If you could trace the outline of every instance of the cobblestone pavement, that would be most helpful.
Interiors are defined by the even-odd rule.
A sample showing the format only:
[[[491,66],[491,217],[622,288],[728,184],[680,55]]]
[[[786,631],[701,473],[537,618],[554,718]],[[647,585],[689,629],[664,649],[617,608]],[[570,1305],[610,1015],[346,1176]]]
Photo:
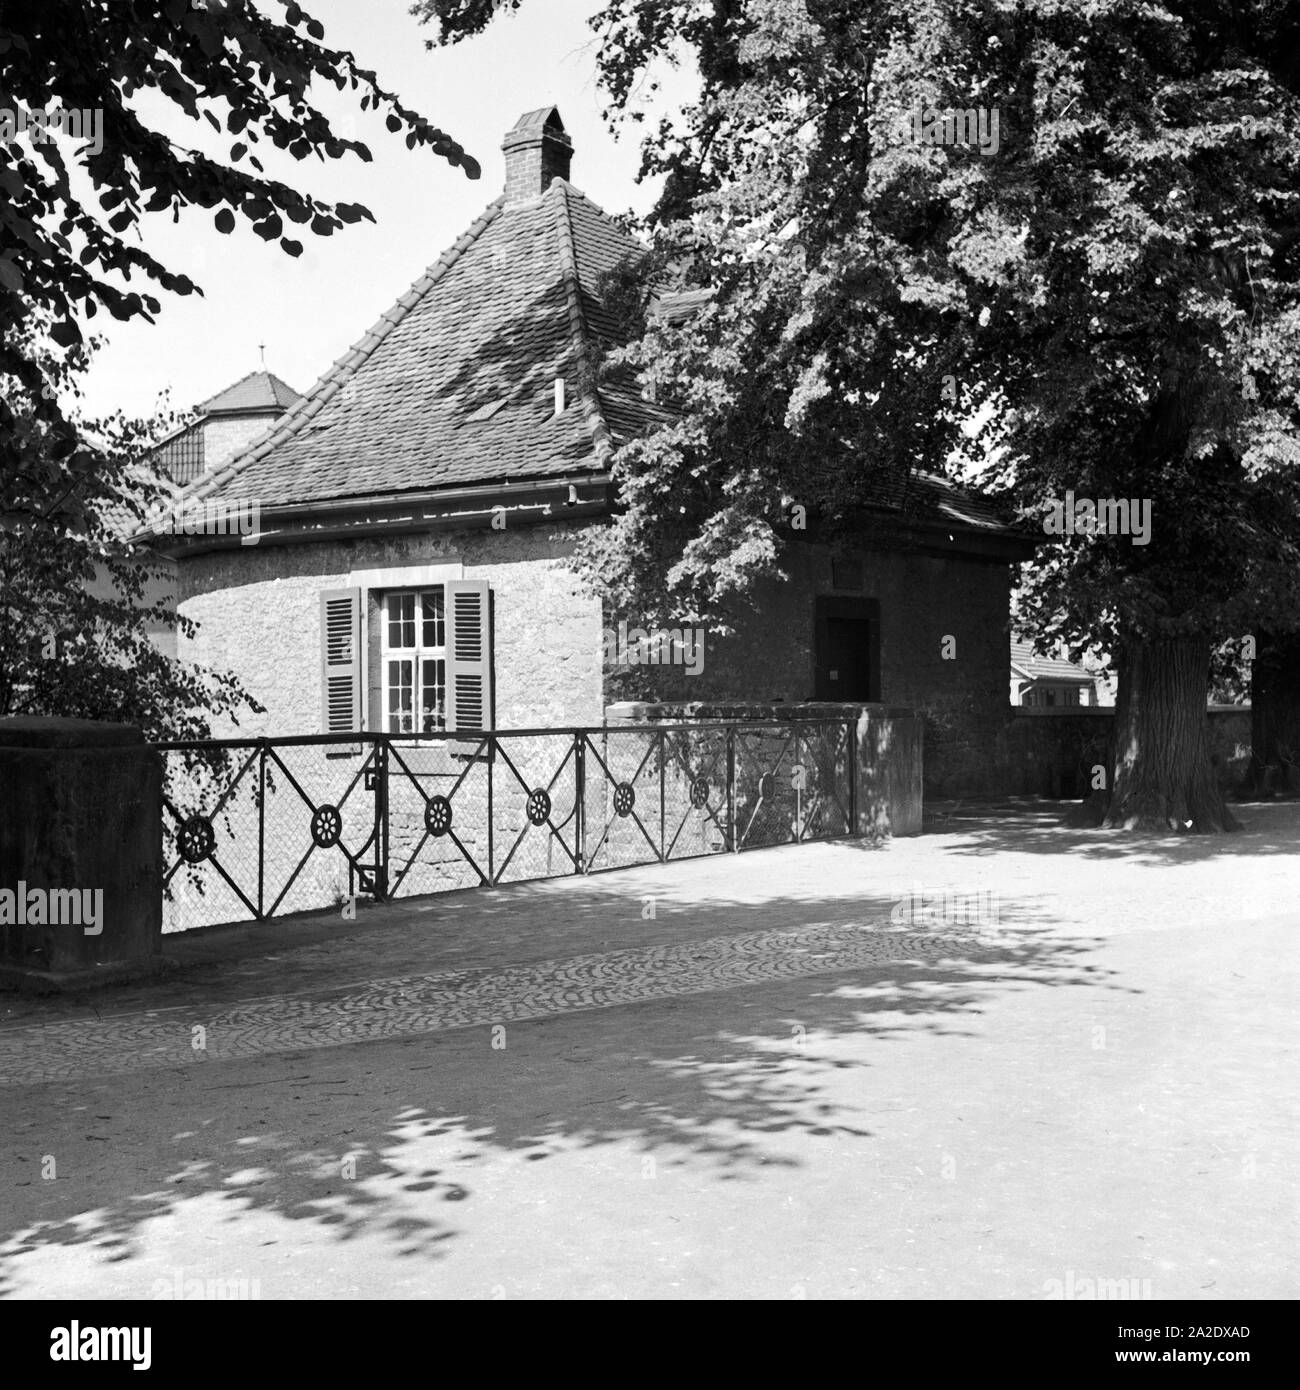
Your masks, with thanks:
[[[1300,1297],[1300,1094],[1294,1081],[1300,1038],[1300,806],[1244,807],[1242,836],[1141,841],[1060,829],[1050,808],[952,819],[942,833],[884,845],[824,844],[427,899],[182,939],[171,979],[72,999],[0,998],[0,1260],[0,1298],[150,1298],[238,1279],[262,1298],[823,1298],[1043,1298],[1069,1284],[1122,1281],[1156,1300]],[[892,928],[890,905],[912,887],[1001,895],[994,929]]]
[[[322,998],[276,996],[201,1016],[192,1006],[3,1030],[0,1034],[0,1084],[15,1085],[81,1078],[406,1037],[449,1029],[524,1020],[817,975],[896,960],[997,955],[994,945],[974,938],[843,926],[731,934],[688,944],[628,949],[543,962],[515,969],[461,971],[378,980]]]

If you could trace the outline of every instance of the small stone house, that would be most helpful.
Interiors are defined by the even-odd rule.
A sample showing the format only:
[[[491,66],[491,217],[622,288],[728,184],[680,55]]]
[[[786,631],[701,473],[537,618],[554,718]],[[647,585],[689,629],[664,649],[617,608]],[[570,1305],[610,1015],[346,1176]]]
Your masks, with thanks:
[[[1010,653],[1010,696],[1012,705],[1042,708],[1088,707],[1098,704],[1096,678],[1079,665],[1063,658],[1044,656],[1035,651],[1033,643],[1012,638]]]
[[[262,532],[254,546],[224,534],[167,538],[178,562],[181,608],[200,625],[181,656],[235,672],[268,709],[250,731],[259,734],[545,728],[600,724],[619,692],[613,670],[633,653],[653,663],[651,696],[713,707],[811,701],[884,702],[929,710],[952,777],[986,757],[991,729],[1006,722],[1006,647],[1012,565],[1033,550],[986,505],[933,478],[919,482],[924,506],[896,516],[858,551],[795,542],[789,554],[790,577],[757,593],[752,615],[724,640],[707,637],[701,650],[639,632],[638,615],[606,612],[566,565],[581,532],[603,523],[615,501],[609,462],[618,445],[664,417],[634,384],[597,383],[594,366],[615,328],[599,297],[602,276],[639,253],[637,244],[569,180],[573,146],[554,107],[526,113],[504,139],[505,190],[355,345],[257,441],[191,485],[195,500],[259,506]]]
[[[264,370],[254,371],[194,408],[192,418],[162,439],[151,454],[151,464],[178,485],[188,485],[205,472],[222,465],[261,435],[293,405],[301,396],[273,373]]]

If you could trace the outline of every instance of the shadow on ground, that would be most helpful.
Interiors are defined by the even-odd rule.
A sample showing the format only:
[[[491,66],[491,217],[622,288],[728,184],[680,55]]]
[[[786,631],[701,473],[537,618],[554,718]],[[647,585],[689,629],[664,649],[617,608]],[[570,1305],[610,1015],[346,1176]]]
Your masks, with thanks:
[[[1235,804],[1230,807],[1241,823],[1242,831],[1219,835],[1143,835],[1126,832],[1067,827],[1064,819],[1081,803],[1021,798],[991,803],[945,802],[927,810],[924,833],[954,837],[947,849],[960,854],[989,854],[997,851],[1169,864],[1265,855],[1300,855],[1300,802]]]
[[[957,1037],[1002,994],[1027,989],[1122,989],[1108,971],[1088,962],[1097,940],[1052,932],[1039,910],[1006,905],[997,935],[973,937],[944,959],[883,959],[869,966],[509,1024],[502,1050],[485,1027],[74,1082],[0,1088],[6,1197],[0,1226],[0,1293],[10,1292],[25,1253],[53,1245],[92,1248],[113,1263],[139,1256],[144,1224],[172,1213],[181,1221],[214,1197],[238,1221],[256,1212],[327,1228],[340,1243],[378,1235],[399,1255],[432,1257],[463,1233],[476,1173],[501,1154],[541,1163],[559,1151],[585,1150],[595,1156],[615,1145],[669,1163],[705,1160],[717,1181],[746,1181],[770,1164],[794,1164],[780,1142],[784,1135],[871,1142],[861,1121],[873,1098],[865,1076],[852,1115],[827,1095],[830,1075],[872,1063],[845,1059],[836,1040],[869,1035],[881,1048],[919,1033]],[[644,927],[669,943],[765,929],[886,919],[894,898],[874,894],[694,901]],[[494,920],[516,924],[547,906],[563,916],[564,936],[592,952],[646,944],[626,938],[629,890],[614,875],[580,896],[562,884],[522,885],[476,896],[477,910],[489,931]],[[547,911],[540,914],[538,959],[553,953]],[[407,929],[428,970],[429,935]],[[217,980],[210,973],[199,989],[210,1015]],[[43,1181],[41,1155],[54,1154],[57,1180]],[[970,829],[997,844],[997,825]],[[286,980],[295,983],[291,948],[285,949]],[[378,935],[356,937],[358,951],[370,950]],[[355,1180],[342,1176],[347,1158],[357,1165]]]

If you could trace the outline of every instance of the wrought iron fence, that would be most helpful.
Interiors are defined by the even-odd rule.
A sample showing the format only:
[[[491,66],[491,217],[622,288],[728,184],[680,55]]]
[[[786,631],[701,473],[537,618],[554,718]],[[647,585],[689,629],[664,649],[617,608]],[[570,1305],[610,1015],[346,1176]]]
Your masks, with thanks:
[[[849,720],[682,724],[430,735],[353,734],[158,744],[165,760],[164,837],[167,931],[339,905],[361,894],[381,899],[544,878],[853,834],[855,821],[855,724]]]

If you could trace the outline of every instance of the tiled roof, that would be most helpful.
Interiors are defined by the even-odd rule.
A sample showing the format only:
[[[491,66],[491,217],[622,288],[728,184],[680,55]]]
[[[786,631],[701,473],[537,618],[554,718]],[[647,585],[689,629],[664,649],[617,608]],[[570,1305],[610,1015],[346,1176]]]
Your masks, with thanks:
[[[713,297],[713,290],[706,287],[663,292],[656,297],[653,309],[655,316],[661,318],[674,325],[690,319],[702,309]]]
[[[859,457],[855,465],[858,477],[854,488],[860,499],[855,509],[865,523],[874,514],[888,518],[887,526],[896,527],[899,518],[924,526],[980,531],[1005,537],[1027,534],[993,500],[976,492],[968,491],[942,475],[914,469],[909,472],[872,468],[870,460]],[[802,471],[806,479],[833,489],[844,484],[845,458],[829,454],[805,461]]]
[[[147,457],[127,467],[122,478],[122,489],[135,495],[136,501],[143,505],[144,484],[159,485],[164,495],[156,501],[162,501],[166,495],[178,496],[182,490],[175,479],[159,471],[152,459]],[[99,519],[118,540],[127,541],[140,538],[140,521],[126,504],[112,500],[101,503],[98,509]]]
[[[264,370],[252,372],[237,382],[200,404],[196,409],[198,415],[238,412],[274,411],[286,409],[300,399],[300,395],[274,374]]]
[[[152,457],[155,466],[174,482],[183,485],[192,481],[203,472],[205,464],[205,441],[202,421],[194,421],[168,436],[153,452]]]
[[[536,479],[602,466],[615,445],[653,411],[631,387],[594,390],[589,385],[596,350],[615,330],[595,295],[598,278],[640,248],[567,180],[555,179],[541,198],[510,205],[499,198],[375,325],[268,433],[196,486],[196,493],[259,499],[262,505],[354,498],[503,479]],[[555,378],[565,379],[568,405],[560,416],[554,414]]]
[[[187,495],[255,499],[264,507],[303,502],[356,501],[381,495],[491,482],[537,480],[605,467],[616,446],[672,418],[670,409],[645,400],[633,378],[591,385],[599,354],[619,338],[618,324],[597,295],[600,278],[642,250],[612,219],[564,179],[555,178],[541,197],[515,203],[499,197],[364,336],[288,412],[238,456],[195,481]],[[1005,533],[1008,520],[991,504],[933,475],[921,474],[902,485],[880,487],[880,505],[887,510],[905,509],[929,521]],[[667,295],[660,310],[683,319],[707,302],[707,290]],[[554,413],[555,378],[565,379],[567,407],[560,416]]]
[[[187,486],[205,470],[205,432],[201,424],[205,418],[216,414],[265,415],[277,418],[301,396],[273,373],[256,370],[194,408],[185,421],[161,439],[152,451],[153,463],[173,482]]]
[[[1007,515],[986,498],[960,488],[948,479],[931,473],[917,471],[910,476],[906,484],[908,509],[937,522],[949,522],[982,530],[1003,532],[1013,528]],[[887,507],[902,506],[903,487],[897,485],[881,503]]]
[[[1036,653],[1031,642],[1019,641],[1013,638],[1011,642],[1010,664],[1032,680],[1043,679],[1091,684],[1095,680],[1093,676],[1081,667],[1067,660],[1042,656]]]

